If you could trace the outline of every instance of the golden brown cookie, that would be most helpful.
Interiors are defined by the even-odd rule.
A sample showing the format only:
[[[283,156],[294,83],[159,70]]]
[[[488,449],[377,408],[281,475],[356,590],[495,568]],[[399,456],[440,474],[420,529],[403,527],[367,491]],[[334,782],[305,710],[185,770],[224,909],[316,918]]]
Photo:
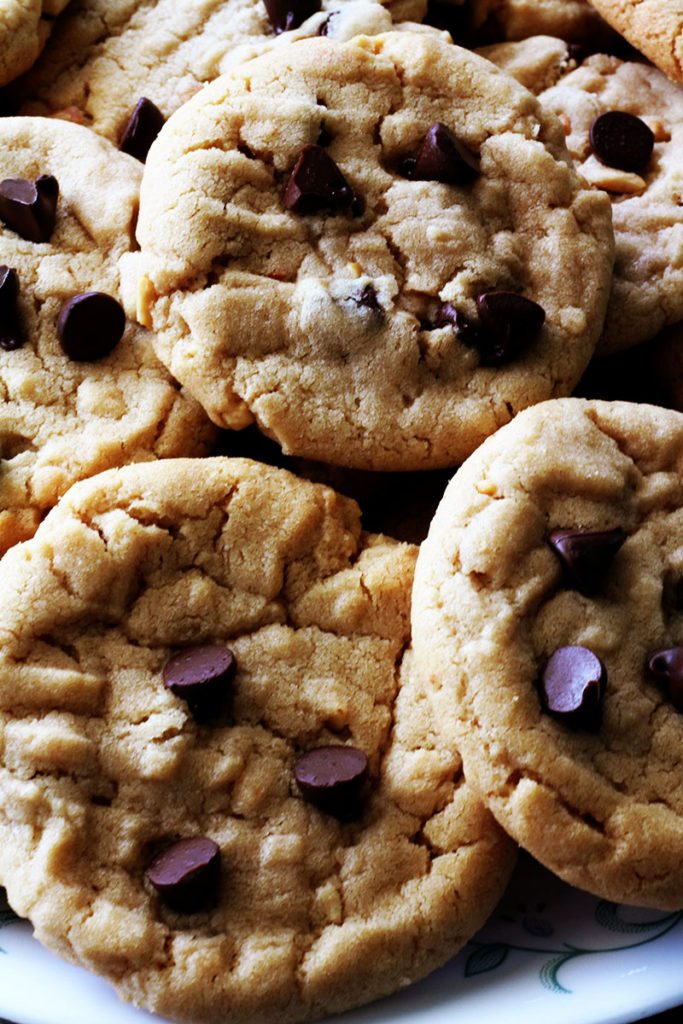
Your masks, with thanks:
[[[663,328],[683,318],[683,207],[680,201],[680,168],[683,155],[683,89],[652,65],[600,53],[586,58],[579,67],[563,41],[541,37],[484,48],[485,55],[536,93],[544,106],[558,115],[567,133],[567,145],[580,173],[592,186],[606,190],[611,197],[616,251],[613,285],[603,332],[595,350],[601,355],[617,352],[653,338]]]
[[[69,0],[0,0],[0,86],[4,86],[30,67],[39,55],[49,35],[53,19],[64,9]]]
[[[142,252],[134,260],[139,278],[138,317],[155,329],[158,354],[221,426],[240,428],[254,421],[289,453],[357,468],[381,470],[438,468],[460,462],[486,437],[526,405],[572,389],[589,359],[600,328],[612,269],[611,219],[607,197],[584,187],[567,156],[562,128],[528,92],[478,57],[433,35],[396,32],[339,43],[309,38],[244,64],[207,87],[169,120],[150,151],[143,179],[138,237]]]
[[[590,0],[595,9],[615,28],[671,78],[683,83],[683,8],[678,0]]]
[[[425,668],[438,716],[463,751],[464,768],[499,821],[525,849],[567,881],[615,902],[673,909],[683,907],[683,773],[680,756],[683,729],[683,414],[654,406],[565,399],[536,405],[482,445],[450,483],[419,556],[414,592],[413,638],[417,663]]]
[[[98,471],[130,461],[206,453],[216,432],[197,403],[182,390],[154,355],[149,332],[125,317],[120,301],[119,258],[132,248],[142,166],[84,127],[42,118],[0,118],[0,148],[3,154],[0,185],[0,552],[33,534],[42,517],[73,482]]]
[[[377,0],[269,0],[268,8],[263,0],[157,0],[153,4],[140,0],[75,0],[59,23],[37,66],[14,87],[13,93],[22,113],[46,115],[64,112],[118,144],[140,97],[146,97],[166,118],[203,86],[240,60],[249,58],[264,47],[285,43],[289,38],[325,32],[332,37],[347,38],[360,32],[371,33],[390,30],[393,20],[388,10]]]
[[[0,782],[0,868],[13,908],[31,919],[38,938],[57,953],[106,977],[123,997],[174,1019],[228,1024],[302,1020],[340,1011],[406,985],[450,957],[485,919],[503,890],[515,850],[464,780],[459,755],[443,739],[412,666],[409,617],[416,547],[360,532],[358,507],[333,491],[250,461],[219,458],[148,463],[103,473],[73,487],[31,540],[5,555],[0,592],[0,695],[2,747]]]

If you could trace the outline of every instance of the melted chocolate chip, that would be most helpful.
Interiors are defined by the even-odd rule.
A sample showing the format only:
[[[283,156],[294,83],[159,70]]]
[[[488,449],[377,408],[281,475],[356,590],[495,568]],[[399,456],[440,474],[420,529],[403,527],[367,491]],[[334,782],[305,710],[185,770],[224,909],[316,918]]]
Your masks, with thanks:
[[[195,717],[202,717],[219,708],[224,701],[236,671],[236,660],[230,648],[222,645],[202,645],[189,648],[172,657],[165,665],[163,671],[163,679],[166,686],[177,696],[187,701]]]
[[[512,291],[498,290],[480,294],[477,299],[477,305],[481,328],[477,342],[481,357],[482,364],[496,366],[509,362],[534,341],[545,320],[545,312],[539,304]]]
[[[215,902],[220,876],[220,851],[216,843],[205,837],[184,838],[169,846],[153,859],[146,872],[147,877],[164,901],[171,909],[183,913],[192,913],[206,908]]]
[[[667,688],[668,698],[676,709],[683,712],[683,646],[678,646],[660,650],[651,655],[648,661],[648,669],[654,676],[666,684]]]
[[[337,210],[351,205],[355,198],[354,193],[334,161],[322,146],[311,144],[304,146],[289,177],[284,196],[284,204],[287,209],[299,214],[314,214],[324,210]]]
[[[9,227],[26,240],[39,243],[49,241],[55,224],[57,203],[59,192],[58,181],[51,175],[41,175],[33,183],[25,179],[6,179],[0,182],[0,218]]]
[[[604,582],[612,560],[626,538],[624,530],[619,526],[607,530],[559,529],[552,532],[548,538],[549,542],[562,562],[567,582],[586,596],[591,596],[599,591]]]
[[[606,670],[600,659],[590,650],[581,646],[569,646],[558,649],[549,659],[542,676],[541,696],[546,708],[570,727],[596,732],[600,727],[602,715],[601,702],[606,683]]]
[[[597,117],[593,122],[590,129],[590,141],[594,153],[603,164],[626,171],[639,173],[644,170],[652,154],[654,143],[654,135],[650,128],[637,116],[623,111],[609,111]]]
[[[23,344],[24,336],[19,321],[18,297],[19,293],[19,280],[16,270],[3,265],[0,268],[0,348],[7,351],[17,349]]]
[[[62,348],[67,356],[74,361],[95,361],[108,355],[120,340],[125,328],[125,313],[119,302],[111,296],[100,292],[89,292],[79,294],[67,300],[62,306],[57,325],[57,332]]]
[[[119,149],[144,163],[150,148],[165,123],[165,118],[157,106],[149,99],[142,97],[138,101],[124,130],[119,145]]]
[[[299,788],[305,799],[338,818],[349,819],[357,816],[360,809],[359,801],[360,793],[368,771],[367,757],[361,750],[352,746],[334,745],[315,748],[298,757],[294,766],[294,775]]]
[[[464,184],[470,182],[480,174],[479,158],[467,147],[463,144],[445,124],[436,121],[428,130],[422,142],[415,161],[415,165],[409,176],[416,180],[432,180],[447,184]]]
[[[276,34],[293,29],[299,26],[309,17],[321,9],[321,0],[264,0],[267,15]]]

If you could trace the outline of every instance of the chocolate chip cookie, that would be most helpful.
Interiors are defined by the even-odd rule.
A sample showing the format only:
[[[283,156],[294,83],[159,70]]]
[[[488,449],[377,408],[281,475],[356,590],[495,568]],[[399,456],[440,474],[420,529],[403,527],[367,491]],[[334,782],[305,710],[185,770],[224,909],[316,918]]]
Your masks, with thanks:
[[[578,68],[574,56],[562,41],[542,37],[484,48],[482,53],[535,92],[544,106],[559,115],[567,133],[567,146],[580,172],[589,183],[608,192],[611,197],[616,249],[613,286],[602,336],[597,345],[597,353],[604,355],[623,350],[653,338],[662,328],[683,319],[683,207],[681,203],[680,168],[683,145],[683,91],[662,72],[647,64],[600,53],[585,58]]]
[[[110,979],[122,997],[175,1019],[202,1022],[297,1021],[343,1010],[406,984],[446,960],[487,917],[510,874],[515,850],[463,778],[459,755],[443,739],[413,668],[408,617],[416,547],[361,532],[357,505],[329,489],[247,460],[212,458],[147,463],[101,474],[73,487],[31,540],[5,555],[0,602],[0,705],[3,754],[0,769],[0,869],[14,910],[31,918],[37,937],[57,953]]]
[[[141,98],[153,104],[162,121],[202,87],[233,64],[251,56],[266,45],[275,45],[302,34],[324,33],[344,39],[359,32],[380,32],[391,28],[393,18],[378,0],[222,0],[158,0],[154,3],[137,0],[75,0],[58,25],[38,65],[13,89],[21,113],[46,115],[60,113],[77,119],[118,145]]]
[[[216,432],[197,403],[182,390],[154,355],[149,333],[125,316],[121,303],[118,259],[132,247],[142,166],[82,126],[40,118],[0,118],[0,390],[0,552],[33,534],[42,517],[73,482],[100,470],[131,461],[206,452]]]
[[[526,411],[482,445],[451,482],[420,552],[415,579],[413,633],[416,661],[425,668],[438,716],[462,748],[465,769],[500,822],[534,856],[569,882],[612,901],[670,909],[683,907],[683,773],[680,756],[683,723],[683,414],[654,406],[560,398]]]
[[[141,194],[138,317],[156,331],[158,354],[219,425],[240,428],[254,420],[289,453],[364,469],[422,469],[456,464],[520,409],[550,396],[571,391],[592,353],[603,316],[613,259],[608,197],[584,186],[565,151],[563,129],[528,92],[471,53],[431,35],[395,32],[338,44],[328,39],[304,39],[238,67],[207,87],[167,122],[148,155]]]

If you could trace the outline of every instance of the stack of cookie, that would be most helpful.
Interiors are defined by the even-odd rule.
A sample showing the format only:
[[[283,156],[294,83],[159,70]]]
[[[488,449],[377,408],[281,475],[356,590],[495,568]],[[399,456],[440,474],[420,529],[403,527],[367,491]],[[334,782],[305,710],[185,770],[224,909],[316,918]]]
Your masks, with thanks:
[[[663,0],[646,49],[656,68],[628,47],[641,33],[621,4],[522,0],[323,0],[212,0],[190,4],[72,0],[61,13],[8,5],[0,197],[0,444],[0,883],[47,947],[109,979],[122,997],[170,1018],[200,1023],[319,1020],[407,985],[450,958],[484,921],[505,889],[519,843],[568,881],[613,900],[664,908],[683,907],[682,721],[683,419],[680,389],[683,252],[680,153],[683,87]]]

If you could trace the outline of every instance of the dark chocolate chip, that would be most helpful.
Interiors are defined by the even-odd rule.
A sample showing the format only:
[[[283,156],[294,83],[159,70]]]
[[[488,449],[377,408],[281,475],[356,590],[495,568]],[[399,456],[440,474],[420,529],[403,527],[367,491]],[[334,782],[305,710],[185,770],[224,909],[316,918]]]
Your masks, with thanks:
[[[410,177],[417,180],[432,180],[447,184],[463,184],[473,181],[480,173],[479,158],[465,145],[457,137],[444,123],[436,122],[428,130],[422,142]]]
[[[19,292],[19,281],[17,271],[2,264],[0,268],[0,348],[7,351],[20,348],[24,341],[24,337],[19,320],[18,298]]]
[[[0,182],[0,220],[26,240],[39,243],[49,241],[55,224],[57,203],[59,192],[58,181],[51,175],[40,175],[34,183],[24,179],[6,179]]]
[[[236,660],[231,649],[223,645],[202,645],[192,647],[182,651],[167,662],[163,670],[163,679],[166,686],[177,696],[187,701],[193,713],[201,718],[206,714],[218,709],[225,700],[236,671]]]
[[[602,711],[601,702],[606,683],[606,670],[600,659],[590,650],[581,646],[567,646],[556,650],[548,661],[542,676],[541,696],[545,707],[569,726],[588,731],[597,731],[601,725]]]
[[[358,296],[352,296],[357,305],[358,305],[374,311],[383,311],[378,299],[377,294],[373,284],[367,283]]]
[[[609,111],[597,117],[593,122],[590,129],[590,141],[594,153],[603,164],[623,170],[638,173],[644,170],[652,154],[654,143],[654,135],[650,128],[638,117],[625,111]]]
[[[626,538],[624,530],[620,527],[604,530],[570,529],[555,529],[547,539],[562,562],[567,582],[586,596],[591,596],[599,591],[604,582],[612,560]]]
[[[74,361],[95,361],[106,356],[111,352],[122,337],[125,327],[125,313],[119,302],[108,294],[99,292],[88,292],[79,294],[65,301],[61,309],[57,325],[57,333],[62,347],[66,355]]]
[[[666,683],[669,700],[678,711],[683,711],[683,646],[678,646],[660,650],[651,655],[648,661],[648,669],[658,679]]]
[[[322,5],[321,0],[264,0],[267,15],[276,34],[293,29],[299,26],[309,17],[320,10]]]
[[[215,842],[205,837],[195,837],[178,840],[157,855],[148,867],[146,873],[149,880],[166,904],[173,910],[184,913],[191,913],[202,910],[215,903],[220,875],[220,851]]]
[[[477,344],[483,365],[499,366],[510,361],[535,340],[545,320],[545,312],[539,304],[512,291],[498,290],[481,294],[476,298],[481,328]]]
[[[456,307],[452,303],[444,302],[440,307],[433,323],[434,328],[440,328],[446,326],[452,326],[457,338],[464,344],[470,347],[479,347],[480,339],[478,328]]]
[[[299,214],[314,214],[327,209],[335,210],[350,206],[355,198],[354,193],[334,161],[322,146],[311,144],[304,146],[289,177],[284,196],[284,204],[287,209]]]
[[[144,163],[150,148],[165,123],[165,118],[157,106],[149,99],[142,97],[138,101],[124,130],[119,145],[119,149]]]
[[[332,745],[315,748],[298,757],[294,765],[294,776],[304,798],[328,813],[340,818],[347,819],[357,816],[360,810],[359,798],[368,770],[367,756],[360,749],[344,745]]]

